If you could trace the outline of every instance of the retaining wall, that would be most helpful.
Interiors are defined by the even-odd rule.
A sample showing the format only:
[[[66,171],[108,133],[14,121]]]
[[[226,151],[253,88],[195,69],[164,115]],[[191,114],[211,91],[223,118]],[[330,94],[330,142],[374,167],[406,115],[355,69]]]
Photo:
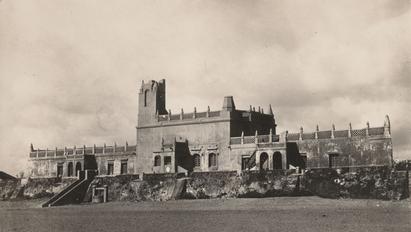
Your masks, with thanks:
[[[16,180],[0,180],[0,201],[4,200],[8,200],[12,198],[13,194],[18,188],[18,187],[20,184],[20,180]]]
[[[409,197],[408,186],[408,173],[405,171],[396,171],[388,167],[365,167],[361,168],[357,168],[356,172],[344,172],[344,170],[328,169],[311,169],[306,172],[303,179],[302,184],[305,189],[316,195],[328,198],[363,198],[389,200],[399,200]]]

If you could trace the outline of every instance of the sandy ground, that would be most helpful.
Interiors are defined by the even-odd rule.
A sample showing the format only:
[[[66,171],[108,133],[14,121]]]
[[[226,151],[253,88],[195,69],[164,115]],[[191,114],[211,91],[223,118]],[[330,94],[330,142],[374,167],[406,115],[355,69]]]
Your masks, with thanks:
[[[124,231],[301,231],[354,231],[358,232],[367,231],[402,231],[411,232],[411,200],[406,200],[395,202],[372,200],[333,200],[316,197],[282,197],[280,198],[248,199],[187,200],[163,202],[114,202],[93,205],[89,204],[47,208],[38,208],[40,201],[0,202],[0,231]]]

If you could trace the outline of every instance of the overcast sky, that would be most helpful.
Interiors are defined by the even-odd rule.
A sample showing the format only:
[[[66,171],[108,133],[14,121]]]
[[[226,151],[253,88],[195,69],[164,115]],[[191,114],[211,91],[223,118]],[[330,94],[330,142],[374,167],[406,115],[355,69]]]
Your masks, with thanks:
[[[15,174],[26,167],[30,143],[43,149],[48,148],[113,143],[123,144],[127,140],[134,145],[137,108],[137,93],[142,80],[167,79],[167,108],[177,113],[183,107],[185,112],[190,112],[195,105],[198,111],[206,110],[208,104],[214,110],[221,109],[224,95],[233,95],[237,108],[248,109],[249,105],[266,107],[272,103],[279,131],[298,132],[300,125],[307,131],[314,131],[316,123],[325,130],[335,123],[337,129],[346,129],[351,121],[354,128],[364,128],[367,121],[373,126],[382,126],[387,113],[391,119],[395,159],[411,158],[411,4],[409,0],[295,1],[221,1],[142,1],[58,1],[0,0],[0,170]]]

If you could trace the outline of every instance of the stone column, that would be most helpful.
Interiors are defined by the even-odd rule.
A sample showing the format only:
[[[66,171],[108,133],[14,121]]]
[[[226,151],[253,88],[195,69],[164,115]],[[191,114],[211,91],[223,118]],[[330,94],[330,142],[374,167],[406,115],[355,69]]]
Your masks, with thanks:
[[[241,137],[241,144],[244,144],[244,133],[242,130]]]

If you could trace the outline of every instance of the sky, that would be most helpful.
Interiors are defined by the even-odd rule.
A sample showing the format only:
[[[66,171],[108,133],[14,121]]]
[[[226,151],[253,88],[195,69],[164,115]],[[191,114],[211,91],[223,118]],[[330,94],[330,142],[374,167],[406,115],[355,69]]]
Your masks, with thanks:
[[[167,79],[167,108],[178,113],[182,107],[185,112],[191,112],[195,106],[200,111],[221,109],[224,96],[233,95],[237,108],[248,109],[250,105],[267,109],[272,104],[279,131],[298,132],[301,125],[307,131],[314,131],[317,123],[322,130],[329,130],[334,123],[337,129],[347,129],[350,121],[354,128],[364,128],[368,120],[372,126],[383,126],[385,114],[391,118],[394,159],[411,159],[411,0],[365,0],[329,1],[323,0],[301,1],[273,1],[212,0],[208,1],[168,0],[110,1],[0,0],[0,170],[15,174],[26,168],[30,144],[39,149],[91,145],[135,143],[135,131],[137,112],[137,95],[142,81]]]

